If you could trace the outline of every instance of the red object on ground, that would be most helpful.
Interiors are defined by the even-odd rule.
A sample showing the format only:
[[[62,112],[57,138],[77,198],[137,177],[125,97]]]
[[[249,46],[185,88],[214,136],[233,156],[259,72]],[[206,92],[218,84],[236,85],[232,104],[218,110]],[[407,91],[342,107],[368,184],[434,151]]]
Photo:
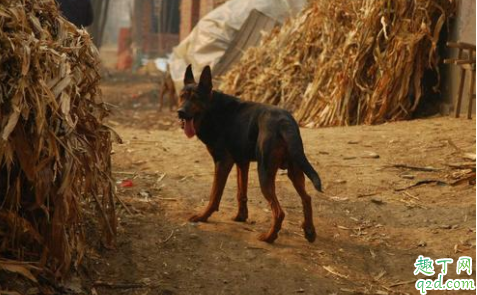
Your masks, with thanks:
[[[131,187],[133,186],[133,182],[131,180],[127,179],[126,179],[122,181],[120,185],[122,187]]]

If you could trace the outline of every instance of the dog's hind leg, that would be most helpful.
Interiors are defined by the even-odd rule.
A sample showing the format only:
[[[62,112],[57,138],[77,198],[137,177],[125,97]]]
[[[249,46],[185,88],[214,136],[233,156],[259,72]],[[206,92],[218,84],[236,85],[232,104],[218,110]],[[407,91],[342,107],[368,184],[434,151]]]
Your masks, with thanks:
[[[275,179],[278,168],[278,164],[272,155],[264,153],[269,157],[259,159],[258,163],[259,177],[261,189],[262,193],[269,203],[271,207],[273,218],[273,223],[271,228],[268,233],[264,233],[259,236],[259,240],[264,241],[268,243],[273,243],[278,236],[278,232],[280,231],[285,214],[280,205],[275,192]]]
[[[212,190],[210,196],[209,203],[203,213],[192,216],[188,221],[195,222],[206,222],[212,213],[219,210],[219,206],[220,202],[226,183],[229,174],[232,168],[234,163],[232,159],[226,156],[225,158],[215,163],[215,172],[213,185]]]
[[[250,163],[246,161],[245,163],[237,164],[237,188],[238,186],[237,194],[238,208],[238,212],[236,216],[233,220],[240,222],[244,222],[247,220],[248,216],[247,200],[248,200],[247,196],[248,176],[249,169]]]
[[[311,198],[308,194],[305,189],[305,180],[303,171],[294,163],[289,163],[288,172],[288,177],[292,182],[296,190],[301,198],[302,202],[304,217],[304,222],[302,223],[302,227],[304,231],[305,237],[309,242],[314,242],[316,238],[316,234],[315,229],[313,222],[313,215],[312,211]]]

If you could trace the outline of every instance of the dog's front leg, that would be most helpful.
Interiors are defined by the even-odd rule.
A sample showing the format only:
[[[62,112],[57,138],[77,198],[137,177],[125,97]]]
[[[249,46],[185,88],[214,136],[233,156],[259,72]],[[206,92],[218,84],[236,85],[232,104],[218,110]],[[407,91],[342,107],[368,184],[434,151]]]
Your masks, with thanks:
[[[226,183],[229,174],[234,163],[232,159],[228,157],[224,157],[224,159],[219,160],[215,162],[215,171],[214,180],[208,206],[206,208],[203,213],[192,216],[188,221],[195,222],[206,222],[213,212],[218,211],[220,202]]]

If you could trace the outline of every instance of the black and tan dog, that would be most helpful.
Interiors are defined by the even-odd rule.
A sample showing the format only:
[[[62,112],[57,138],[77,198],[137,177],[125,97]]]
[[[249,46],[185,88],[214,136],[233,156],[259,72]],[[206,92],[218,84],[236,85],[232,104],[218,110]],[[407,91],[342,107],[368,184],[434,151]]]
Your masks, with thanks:
[[[242,101],[237,98],[212,90],[212,79],[210,67],[205,67],[201,75],[199,83],[195,82],[190,64],[186,71],[184,79],[184,87],[181,92],[178,115],[181,120],[185,134],[190,138],[196,135],[205,144],[215,163],[215,176],[208,206],[203,213],[190,217],[191,222],[205,222],[214,211],[218,211],[220,202],[228,176],[234,164],[236,164],[238,179],[238,213],[234,220],[243,222],[248,218],[247,197],[248,172],[250,162],[257,161],[260,185],[262,193],[269,203],[273,214],[273,223],[269,232],[260,235],[259,239],[266,242],[272,243],[277,237],[285,216],[275,193],[275,179],[278,168],[287,169],[289,177],[302,200],[304,215],[303,227],[306,239],[312,243],[316,237],[313,222],[311,200],[305,189],[305,182],[304,173],[311,180],[316,190],[321,191],[321,182],[317,173],[306,158],[298,125],[290,113],[280,108],[252,102]]]

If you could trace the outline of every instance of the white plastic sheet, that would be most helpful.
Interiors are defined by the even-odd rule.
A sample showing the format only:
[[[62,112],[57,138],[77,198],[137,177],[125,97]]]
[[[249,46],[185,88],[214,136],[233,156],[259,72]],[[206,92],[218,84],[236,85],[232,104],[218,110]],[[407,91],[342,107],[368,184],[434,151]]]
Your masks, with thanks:
[[[192,64],[194,75],[198,78],[202,69],[207,65],[211,66],[212,70],[219,61],[238,31],[249,15],[252,10],[255,9],[276,20],[282,22],[287,18],[296,14],[305,6],[307,0],[230,0],[209,13],[200,20],[187,38],[186,38],[175,48],[169,60],[169,64],[172,78],[177,92],[183,87],[183,76],[187,65]]]

